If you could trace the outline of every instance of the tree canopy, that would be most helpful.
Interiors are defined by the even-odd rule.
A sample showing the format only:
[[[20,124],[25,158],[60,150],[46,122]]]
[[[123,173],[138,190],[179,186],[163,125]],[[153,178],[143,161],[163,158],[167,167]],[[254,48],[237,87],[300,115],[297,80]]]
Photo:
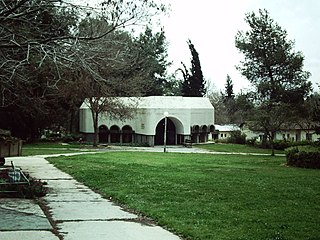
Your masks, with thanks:
[[[90,79],[97,84],[109,86],[108,93],[118,96],[128,95],[135,88],[128,83],[129,75],[133,79],[142,78],[143,72],[138,67],[141,62],[142,56],[132,35],[124,32],[129,25],[146,25],[160,12],[165,11],[165,6],[152,0],[101,1],[100,5],[96,7],[80,6],[69,1],[59,0],[5,0],[0,2],[0,97],[0,127],[11,130],[13,134],[25,137],[37,137],[39,130],[53,124],[58,125],[66,122],[66,115],[78,108],[87,93],[80,95],[82,83],[85,79]],[[149,51],[144,56],[150,55]]]
[[[303,70],[303,62],[304,58],[302,53],[294,51],[294,42],[287,39],[287,32],[280,27],[270,16],[267,10],[259,10],[259,15],[253,12],[246,14],[245,20],[250,28],[248,31],[239,31],[236,36],[235,40],[235,44],[239,51],[244,54],[244,59],[238,67],[238,69],[252,84],[255,90],[251,93],[255,104],[255,108],[251,115],[251,119],[254,123],[252,127],[257,130],[264,131],[272,144],[276,131],[280,130],[284,125],[293,121],[297,116],[297,107],[302,104],[311,91],[311,84],[308,80],[310,73]]]
[[[195,47],[192,43],[190,39],[187,43],[192,56],[191,63],[191,67],[189,71],[183,63],[183,65],[184,69],[180,69],[183,73],[184,80],[182,84],[182,89],[181,91],[183,96],[196,97],[201,97],[205,95],[206,93],[205,79],[204,79],[202,71],[198,52],[196,51]]]

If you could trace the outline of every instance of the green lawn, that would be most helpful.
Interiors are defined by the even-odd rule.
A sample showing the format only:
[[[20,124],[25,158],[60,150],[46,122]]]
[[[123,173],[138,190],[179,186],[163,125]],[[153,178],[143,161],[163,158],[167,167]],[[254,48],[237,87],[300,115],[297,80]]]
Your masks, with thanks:
[[[22,148],[22,155],[24,156],[39,155],[60,154],[67,153],[71,153],[85,149],[88,151],[87,149],[93,148],[92,147],[92,145],[81,145],[76,143],[72,144],[56,143],[50,143],[42,142],[44,143],[39,142],[41,143],[24,144]],[[91,149],[94,150],[96,149]]]
[[[203,144],[195,145],[195,147],[196,147],[204,149],[211,151],[220,152],[225,152],[244,153],[252,153],[267,154],[271,154],[271,150],[269,149],[264,149],[246,145],[238,144],[231,144],[221,143],[218,143],[214,144]],[[278,154],[284,154],[284,151],[279,150],[275,150],[275,153]]]
[[[201,240],[210,239],[236,239],[279,240],[304,239],[315,240],[320,238],[320,170],[292,168],[284,166],[285,157],[228,155],[159,153],[119,152],[109,152],[104,154],[86,155],[67,157],[52,158],[48,160],[58,167],[74,176],[77,180],[102,193],[105,197],[109,197],[156,220],[159,224],[181,235],[186,239],[197,239]]]

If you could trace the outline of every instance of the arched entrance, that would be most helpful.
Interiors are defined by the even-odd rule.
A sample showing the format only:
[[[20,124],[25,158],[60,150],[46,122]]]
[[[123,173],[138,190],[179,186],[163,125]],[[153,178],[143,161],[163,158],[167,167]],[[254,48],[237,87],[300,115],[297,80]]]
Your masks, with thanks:
[[[176,127],[173,121],[169,118],[167,118],[167,127],[166,144],[169,145],[175,145],[176,143]],[[157,125],[156,130],[155,141],[155,145],[163,145],[164,143],[164,135],[165,123],[165,119],[162,119]]]
[[[191,136],[193,144],[194,143],[199,143],[199,141],[200,127],[198,125],[194,125],[191,129],[192,136]]]
[[[120,143],[120,128],[118,126],[114,125],[110,128],[110,139],[111,143]]]
[[[204,126],[201,126],[200,141],[202,143],[203,143],[207,142],[208,134],[208,127],[206,125],[202,125]]]
[[[102,143],[107,143],[108,141],[108,136],[109,134],[107,126],[103,125],[99,126],[99,142]]]
[[[132,139],[133,131],[131,127],[132,126],[127,125],[123,127],[122,130],[122,142],[125,143],[132,143]]]

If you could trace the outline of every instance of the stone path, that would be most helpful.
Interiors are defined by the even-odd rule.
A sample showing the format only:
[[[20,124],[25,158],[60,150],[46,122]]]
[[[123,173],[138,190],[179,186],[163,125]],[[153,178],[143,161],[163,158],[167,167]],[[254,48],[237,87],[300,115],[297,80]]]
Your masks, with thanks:
[[[42,199],[47,217],[39,206],[34,201],[19,199],[2,199],[0,202],[0,240],[14,239],[35,240],[41,239],[52,240],[64,239],[65,240],[84,240],[91,239],[102,240],[106,239],[111,240],[124,240],[128,239],[133,240],[177,240],[181,238],[168,231],[137,215],[124,210],[110,201],[101,197],[101,196],[75,180],[69,175],[59,170],[45,160],[43,156],[36,156],[32,157],[17,157],[7,158],[7,161],[14,161],[15,165],[30,173],[30,175],[48,183],[49,193]],[[53,226],[49,224],[49,219],[53,224]]]

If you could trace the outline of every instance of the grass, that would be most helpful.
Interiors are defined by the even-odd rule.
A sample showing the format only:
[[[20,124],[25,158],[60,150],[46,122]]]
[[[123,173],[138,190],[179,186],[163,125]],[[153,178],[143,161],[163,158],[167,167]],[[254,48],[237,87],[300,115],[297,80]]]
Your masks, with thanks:
[[[42,155],[57,154],[72,153],[77,151],[81,151],[85,148],[87,152],[91,147],[92,149],[92,145],[82,145],[75,143],[68,144],[60,143],[38,142],[40,143],[25,144],[22,148],[22,155],[25,156]]]
[[[271,154],[271,150],[269,149],[264,149],[246,145],[238,144],[229,144],[221,143],[217,143],[215,144],[205,144],[195,145],[196,147],[204,149],[211,151],[220,152],[224,152],[243,153],[252,153],[267,154]],[[284,154],[284,151],[279,150],[275,150],[275,153],[278,154]]]
[[[315,240],[320,238],[320,171],[285,167],[285,157],[228,155],[160,153],[118,152],[109,152],[102,154],[74,156],[70,157],[48,158],[51,163],[74,176],[77,180],[102,193],[106,197],[110,197],[123,204],[154,219],[160,224],[188,239],[215,239],[219,240],[250,239],[280,240],[303,239]]]

